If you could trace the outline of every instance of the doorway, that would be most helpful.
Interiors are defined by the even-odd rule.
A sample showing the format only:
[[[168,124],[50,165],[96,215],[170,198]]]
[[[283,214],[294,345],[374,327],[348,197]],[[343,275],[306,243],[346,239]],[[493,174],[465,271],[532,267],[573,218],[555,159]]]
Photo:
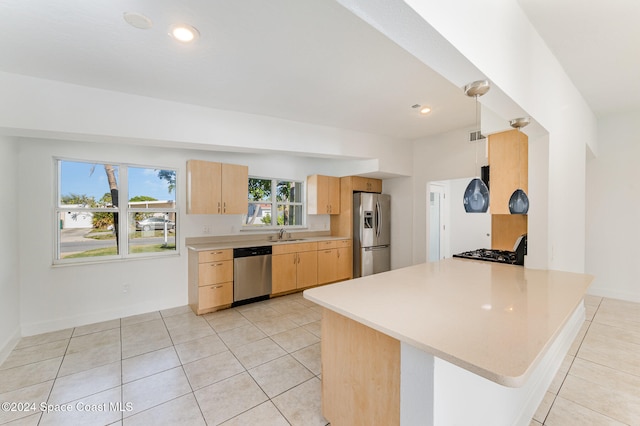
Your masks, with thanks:
[[[444,184],[440,183],[428,183],[427,209],[428,213],[427,236],[428,248],[427,246],[428,262],[434,262],[444,258],[446,252],[445,248],[447,225],[446,220],[445,207],[446,193]]]

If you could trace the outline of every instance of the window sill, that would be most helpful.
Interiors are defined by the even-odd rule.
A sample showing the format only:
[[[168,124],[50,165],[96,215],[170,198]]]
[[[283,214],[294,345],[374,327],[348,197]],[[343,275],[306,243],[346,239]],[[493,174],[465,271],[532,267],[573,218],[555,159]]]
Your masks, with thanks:
[[[111,257],[107,259],[91,259],[93,260],[66,262],[54,261],[51,265],[52,268],[62,268],[78,266],[121,263],[126,262],[148,260],[159,260],[169,258],[180,257],[180,251],[175,253],[159,255],[136,256],[134,257]]]

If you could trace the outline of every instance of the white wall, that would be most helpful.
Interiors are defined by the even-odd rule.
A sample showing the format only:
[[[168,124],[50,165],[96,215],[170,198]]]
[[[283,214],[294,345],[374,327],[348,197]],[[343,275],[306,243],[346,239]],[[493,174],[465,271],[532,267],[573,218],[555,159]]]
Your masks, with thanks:
[[[185,147],[223,151],[285,153],[314,157],[371,160],[358,163],[358,173],[381,172],[405,176],[411,173],[410,152],[400,148],[408,143],[395,139],[370,134],[296,122],[264,116],[220,110],[35,78],[0,72],[0,92],[4,95],[0,106],[0,130],[10,134],[72,140],[122,143],[174,147]]]
[[[413,216],[413,264],[425,262],[427,258],[426,248],[427,222],[428,218],[427,201],[428,182],[462,178],[470,176],[476,169],[476,146],[469,142],[469,133],[473,129],[461,129],[414,142],[414,151]],[[487,164],[485,144],[481,144],[478,148],[478,166]]]
[[[516,2],[512,0],[452,0],[448,2],[408,0],[337,0],[460,88],[471,81],[487,78],[492,81],[492,89],[481,101],[506,120],[528,115],[549,132],[548,161],[542,166],[548,177],[547,229],[536,229],[529,225],[529,233],[540,235],[546,231],[546,239],[538,241],[546,246],[549,268],[583,273],[585,254],[585,149],[597,153],[596,118],[561,66],[530,23]],[[530,164],[530,177],[536,180],[537,164]],[[416,247],[417,258],[423,258],[420,248]],[[533,220],[533,227],[541,223]]]
[[[517,3],[511,0],[494,0],[483,2],[464,0],[445,2],[421,2],[410,0],[409,4],[428,22],[511,99],[519,105],[539,123],[549,131],[548,185],[548,230],[549,268],[579,272],[584,272],[585,232],[585,151],[587,147],[597,152],[596,124],[595,117],[559,63],[531,25]],[[530,227],[530,233],[541,231]],[[491,106],[491,99],[487,98],[487,105]]]
[[[467,213],[464,208],[463,201],[464,193],[471,178],[449,180],[450,193],[448,198],[449,212],[449,250],[445,255],[450,258],[453,254],[483,248],[491,248],[491,215],[489,210],[487,213]]]
[[[638,158],[640,158],[640,134],[637,127],[640,122],[640,110],[611,116],[599,120],[599,152],[598,157],[587,162],[587,209],[586,232],[587,238],[586,261],[586,271],[596,277],[590,291],[594,294],[640,302],[640,289],[638,278],[640,274],[640,263],[636,260],[640,238],[640,183],[638,167]]]
[[[20,245],[18,218],[18,202],[20,189],[18,176],[18,143],[12,138],[0,136],[0,168],[4,177],[0,192],[1,201],[0,206],[0,218],[2,218],[2,238],[0,238],[0,365],[17,342],[20,335],[20,317],[19,306],[20,298],[19,275],[19,262],[18,249]]]
[[[9,238],[16,228],[21,230],[19,253],[20,258],[21,320],[23,334],[27,335],[187,304],[187,254],[184,243],[186,237],[237,234],[241,231],[242,215],[185,215],[186,161],[192,158],[249,165],[250,175],[305,180],[308,173],[317,173],[332,169],[332,159],[323,160],[272,154],[264,155],[163,148],[149,149],[145,146],[31,139],[21,139],[19,146],[19,161],[8,161],[7,169],[15,171],[20,181],[20,200],[10,204],[7,217],[17,219],[16,211],[20,213],[19,226],[8,226]],[[56,156],[74,159],[138,164],[178,169],[178,199],[180,217],[178,232],[180,255],[151,259],[75,265],[52,266],[54,242],[54,222],[52,216],[54,197],[54,160]],[[329,215],[307,216],[309,230],[329,230]],[[16,243],[10,241],[11,255],[2,260],[17,260]],[[17,269],[6,278],[15,279],[12,288],[17,291]],[[205,226],[211,228],[211,234],[202,233]],[[129,284],[129,292],[123,293],[123,284]],[[17,309],[17,300],[12,300],[11,309]],[[2,144],[3,150],[12,145]]]
[[[391,195],[391,268],[396,269],[412,265],[412,241],[414,237],[412,230],[412,225],[414,212],[413,187],[413,178],[404,178],[383,179],[383,193]]]

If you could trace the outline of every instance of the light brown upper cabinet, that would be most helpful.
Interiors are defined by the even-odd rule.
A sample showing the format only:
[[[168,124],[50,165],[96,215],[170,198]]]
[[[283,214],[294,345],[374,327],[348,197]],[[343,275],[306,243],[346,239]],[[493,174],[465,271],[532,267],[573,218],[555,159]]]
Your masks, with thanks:
[[[340,213],[340,178],[320,175],[307,176],[307,210],[308,214],[330,214],[334,215]]]
[[[527,135],[516,130],[512,130],[489,135],[489,143],[490,187],[490,214],[509,214],[509,200],[514,191],[519,188],[528,193],[528,139]]]
[[[194,214],[243,214],[247,212],[248,188],[248,166],[221,163],[198,160],[188,160],[187,165],[187,213]]]
[[[362,177],[358,176],[352,176],[352,190],[355,192],[361,192],[382,193],[382,181],[379,179]]]

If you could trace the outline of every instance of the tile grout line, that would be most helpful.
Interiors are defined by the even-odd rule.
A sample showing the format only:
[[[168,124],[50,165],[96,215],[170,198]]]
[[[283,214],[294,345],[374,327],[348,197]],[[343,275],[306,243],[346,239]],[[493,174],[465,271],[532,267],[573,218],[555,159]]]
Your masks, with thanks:
[[[283,354],[273,359],[252,367],[256,368],[269,362],[289,356],[295,362],[301,366],[311,377],[285,390],[274,396],[274,398],[279,396],[315,378],[321,381],[320,374],[316,374],[292,354],[296,352],[312,346],[319,342],[314,342],[295,349],[296,350],[290,351],[274,340],[271,335],[267,334],[250,319],[241,312],[237,313],[242,317],[252,326],[261,331],[264,335],[263,339],[269,339],[269,342],[283,351]],[[187,379],[191,392],[184,394],[163,402],[140,412],[141,413],[157,407],[161,405],[180,398],[190,393],[195,398],[201,417],[206,420],[200,404],[195,396],[195,392],[184,368],[184,364],[177,353],[176,344],[166,322],[166,318],[161,311],[158,311],[163,322],[164,328],[168,334],[173,352],[179,361],[183,373]],[[103,330],[96,330],[76,337],[81,337],[88,335],[104,332],[113,329],[118,329],[119,334],[120,354],[119,358],[120,366],[119,374],[120,376],[120,395],[121,401],[124,401],[124,367],[123,363],[124,359],[124,340],[123,331],[124,327],[122,318],[118,318],[118,326]],[[220,339],[224,347],[231,353],[234,358],[242,367],[243,371],[231,376],[232,377],[246,372],[256,385],[266,396],[267,400],[262,403],[248,409],[245,412],[250,410],[268,401],[275,407],[278,412],[287,423],[292,424],[289,420],[279,408],[274,404],[273,400],[257,382],[250,373],[248,368],[243,365],[236,354],[227,344],[224,340]],[[60,364],[57,369],[51,388],[46,399],[50,398],[55,384],[59,377],[62,365],[68,353],[76,328],[73,328],[70,335],[67,340]],[[319,337],[304,327],[316,321],[311,321],[305,324],[294,322],[295,326],[292,330],[297,330],[301,329],[305,331],[316,338]],[[213,331],[213,335],[220,338],[219,334],[215,329],[210,321],[205,319],[209,328]],[[278,313],[277,318],[287,317],[287,312],[281,310],[269,308]],[[160,348],[132,356],[126,359],[151,353],[165,348]],[[311,307],[300,304],[299,309],[294,310],[306,311],[311,309]],[[120,419],[114,423],[123,422],[125,418],[124,413],[120,413]],[[84,398],[99,393],[99,391],[83,397]],[[250,342],[237,347],[239,348],[248,345]],[[242,414],[242,412],[231,417],[234,418]],[[199,339],[192,339],[187,341],[194,341]],[[235,327],[229,330],[235,329],[241,327]],[[290,331],[285,329],[283,332]],[[298,302],[292,302],[298,304]]]

